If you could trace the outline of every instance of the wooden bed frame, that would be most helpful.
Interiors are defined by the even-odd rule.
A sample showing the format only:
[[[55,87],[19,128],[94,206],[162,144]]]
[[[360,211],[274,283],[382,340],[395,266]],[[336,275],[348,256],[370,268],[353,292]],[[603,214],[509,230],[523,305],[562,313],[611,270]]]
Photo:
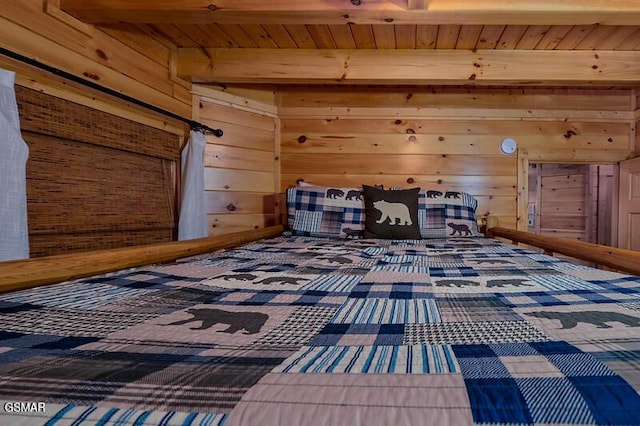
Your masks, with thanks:
[[[235,247],[248,242],[280,235],[284,228],[280,225],[253,231],[245,231],[220,236],[166,243],[52,256],[16,261],[0,262],[0,293],[50,284],[154,263],[161,263],[222,249]],[[496,226],[496,222],[488,221],[486,234],[490,237],[498,237],[510,240],[514,243],[523,243],[544,249],[546,254],[558,253],[640,276],[640,252],[561,238],[543,236]]]
[[[253,241],[276,236],[282,233],[284,227],[280,225],[257,230],[245,231],[218,236],[189,240],[122,248],[50,256],[38,258],[4,262],[0,262],[0,292],[5,292],[61,282],[67,280],[85,277],[150,264],[167,262],[178,259],[236,246]]]
[[[491,227],[487,233],[489,237],[499,237],[509,239],[513,244],[522,243],[544,249],[545,254],[551,255],[558,253],[582,260],[591,262],[617,270],[626,272],[640,276],[640,252],[636,251],[601,245],[563,238],[544,236],[527,232],[514,230],[501,227]]]

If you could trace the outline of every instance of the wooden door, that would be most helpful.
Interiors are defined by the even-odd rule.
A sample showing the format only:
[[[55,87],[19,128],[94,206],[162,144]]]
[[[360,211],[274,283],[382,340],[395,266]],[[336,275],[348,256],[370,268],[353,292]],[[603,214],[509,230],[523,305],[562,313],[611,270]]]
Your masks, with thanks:
[[[539,196],[538,229],[539,234],[588,241],[587,234],[586,215],[587,205],[586,197],[587,181],[587,167],[582,165],[568,165],[542,164],[538,175],[539,188],[538,192]]]
[[[619,211],[619,236],[618,241],[619,247],[640,251],[640,157],[620,162]]]

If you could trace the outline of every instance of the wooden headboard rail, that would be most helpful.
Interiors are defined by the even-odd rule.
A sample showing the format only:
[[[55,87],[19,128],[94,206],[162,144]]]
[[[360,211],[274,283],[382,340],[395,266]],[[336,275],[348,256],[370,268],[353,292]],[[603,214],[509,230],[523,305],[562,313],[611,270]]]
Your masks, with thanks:
[[[281,234],[284,226],[280,225],[257,230],[245,231],[218,236],[189,240],[138,246],[50,256],[38,258],[12,261],[0,262],[0,292],[5,292],[61,282],[67,280],[91,276],[128,268],[172,261],[176,259],[192,256],[226,248],[230,248],[259,239],[273,237]]]
[[[558,253],[604,266],[617,270],[627,272],[636,275],[640,275],[640,252],[636,251],[589,243],[581,241],[562,238],[538,235],[527,232],[514,230],[501,227],[489,227],[487,235],[491,237],[500,237],[511,240],[514,243],[522,243],[541,248],[548,254]]]

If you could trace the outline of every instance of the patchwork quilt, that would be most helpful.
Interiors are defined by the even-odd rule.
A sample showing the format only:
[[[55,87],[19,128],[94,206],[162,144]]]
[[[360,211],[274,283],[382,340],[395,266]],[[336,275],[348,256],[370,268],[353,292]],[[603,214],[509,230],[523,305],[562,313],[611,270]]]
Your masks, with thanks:
[[[199,258],[0,295],[0,424],[15,425],[378,425],[638,425],[640,418],[640,277],[593,269],[489,239],[475,238],[408,240],[337,240],[306,237],[277,237]]]

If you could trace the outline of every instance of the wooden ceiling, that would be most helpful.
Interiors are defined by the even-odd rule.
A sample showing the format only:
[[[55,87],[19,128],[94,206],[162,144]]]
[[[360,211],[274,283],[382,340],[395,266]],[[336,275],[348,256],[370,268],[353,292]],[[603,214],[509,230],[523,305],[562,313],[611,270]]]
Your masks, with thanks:
[[[454,84],[459,85],[640,86],[640,0],[541,0],[534,2],[526,0],[242,0],[182,1],[160,0],[60,0],[61,8],[85,22],[152,37],[177,48],[178,75],[196,82],[242,83]]]

